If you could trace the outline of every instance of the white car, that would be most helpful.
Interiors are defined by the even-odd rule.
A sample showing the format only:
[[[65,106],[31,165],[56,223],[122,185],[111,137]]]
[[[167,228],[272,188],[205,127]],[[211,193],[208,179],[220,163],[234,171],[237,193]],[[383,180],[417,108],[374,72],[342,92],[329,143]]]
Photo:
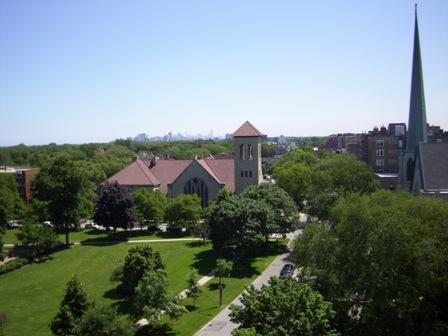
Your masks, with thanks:
[[[8,223],[8,227],[11,228],[21,228],[23,225],[23,221],[19,220],[9,220]]]

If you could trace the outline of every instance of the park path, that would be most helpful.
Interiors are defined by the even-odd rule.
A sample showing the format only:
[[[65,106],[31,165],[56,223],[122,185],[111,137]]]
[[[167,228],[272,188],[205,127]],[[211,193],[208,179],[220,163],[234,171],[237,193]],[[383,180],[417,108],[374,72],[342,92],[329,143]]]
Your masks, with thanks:
[[[230,304],[241,305],[240,298],[241,298],[241,294],[227,306],[195,334],[195,336],[231,336],[231,331],[238,327],[238,325],[230,321]],[[291,262],[289,258],[290,256],[289,250],[288,252],[278,256],[273,261],[252,283],[253,286],[258,289],[263,285],[268,283],[269,279],[273,276],[279,276],[280,272],[284,265]],[[297,235],[301,234],[302,230],[298,230],[287,235],[289,239],[288,249],[291,249],[291,244],[293,240]]]

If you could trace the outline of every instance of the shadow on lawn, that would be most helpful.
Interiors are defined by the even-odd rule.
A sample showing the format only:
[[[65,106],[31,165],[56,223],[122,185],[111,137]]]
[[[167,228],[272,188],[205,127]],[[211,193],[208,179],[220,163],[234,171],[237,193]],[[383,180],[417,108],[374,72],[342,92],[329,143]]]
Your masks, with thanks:
[[[156,239],[181,238],[188,236],[182,233],[162,232],[135,231],[119,231],[117,232],[110,232],[105,236],[98,237],[86,239],[81,242],[82,245],[110,245],[117,244],[131,240],[137,238],[143,237],[149,239],[153,238]],[[88,234],[94,235],[105,231],[89,231]]]

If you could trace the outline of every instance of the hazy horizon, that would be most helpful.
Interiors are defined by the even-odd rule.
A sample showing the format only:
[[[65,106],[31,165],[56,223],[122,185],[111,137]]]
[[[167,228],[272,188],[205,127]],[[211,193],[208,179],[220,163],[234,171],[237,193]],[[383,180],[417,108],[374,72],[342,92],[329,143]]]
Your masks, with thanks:
[[[167,133],[208,134],[211,128],[216,136],[232,133],[247,119],[268,136],[324,136],[344,132],[361,133],[391,123],[408,121],[414,22],[414,0],[362,2],[353,0],[340,2],[326,1],[299,2],[295,1],[219,1],[170,2],[142,1],[20,1],[0,0],[0,146],[49,144],[107,142],[146,133],[150,136],[162,136]],[[448,129],[448,0],[420,1],[418,13],[428,123]]]

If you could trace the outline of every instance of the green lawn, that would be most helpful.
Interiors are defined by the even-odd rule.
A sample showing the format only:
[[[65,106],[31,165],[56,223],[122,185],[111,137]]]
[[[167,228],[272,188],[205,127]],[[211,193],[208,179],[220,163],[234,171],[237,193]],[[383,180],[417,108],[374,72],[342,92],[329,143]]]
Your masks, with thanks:
[[[121,264],[128,250],[133,245],[120,243],[106,246],[78,246],[68,250],[64,250],[53,254],[50,260],[26,266],[21,269],[0,276],[0,312],[6,314],[7,318],[4,334],[12,336],[17,335],[50,335],[48,324],[56,313],[64,291],[65,285],[72,275],[76,274],[85,284],[86,289],[90,296],[98,303],[118,303],[120,311],[124,312],[130,308],[120,303],[122,299],[116,295],[114,290],[116,283],[109,282],[109,277],[113,269]],[[213,268],[214,258],[209,245],[197,245],[187,242],[168,242],[151,245],[161,253],[167,267],[167,272],[169,279],[169,290],[173,295],[178,293],[186,287],[186,283],[191,267],[196,267],[201,275],[207,274]]]
[[[188,336],[192,335],[196,332],[238,296],[247,286],[251,284],[262,271],[275,259],[276,255],[283,253],[284,246],[283,245],[278,248],[265,252],[264,256],[253,259],[247,267],[242,267],[233,273],[230,278],[224,278],[225,288],[223,291],[223,305],[219,308],[219,301],[218,278],[214,278],[202,287],[203,291],[196,303],[198,308],[182,315],[178,320],[171,321],[172,333],[175,335],[181,335]],[[183,304],[191,309],[193,303],[192,299],[186,298]]]
[[[111,232],[109,233],[104,231],[90,230],[82,230],[78,231],[70,232],[69,238],[71,243],[78,242],[83,242],[87,243],[92,242],[116,241],[139,240],[149,240],[171,238],[183,238],[188,236],[177,234],[162,232],[149,233],[145,231],[119,231],[115,233]],[[18,242],[16,235],[21,229],[7,229],[3,239],[5,244],[17,244]],[[58,238],[63,242],[65,242],[65,235],[61,234]]]

